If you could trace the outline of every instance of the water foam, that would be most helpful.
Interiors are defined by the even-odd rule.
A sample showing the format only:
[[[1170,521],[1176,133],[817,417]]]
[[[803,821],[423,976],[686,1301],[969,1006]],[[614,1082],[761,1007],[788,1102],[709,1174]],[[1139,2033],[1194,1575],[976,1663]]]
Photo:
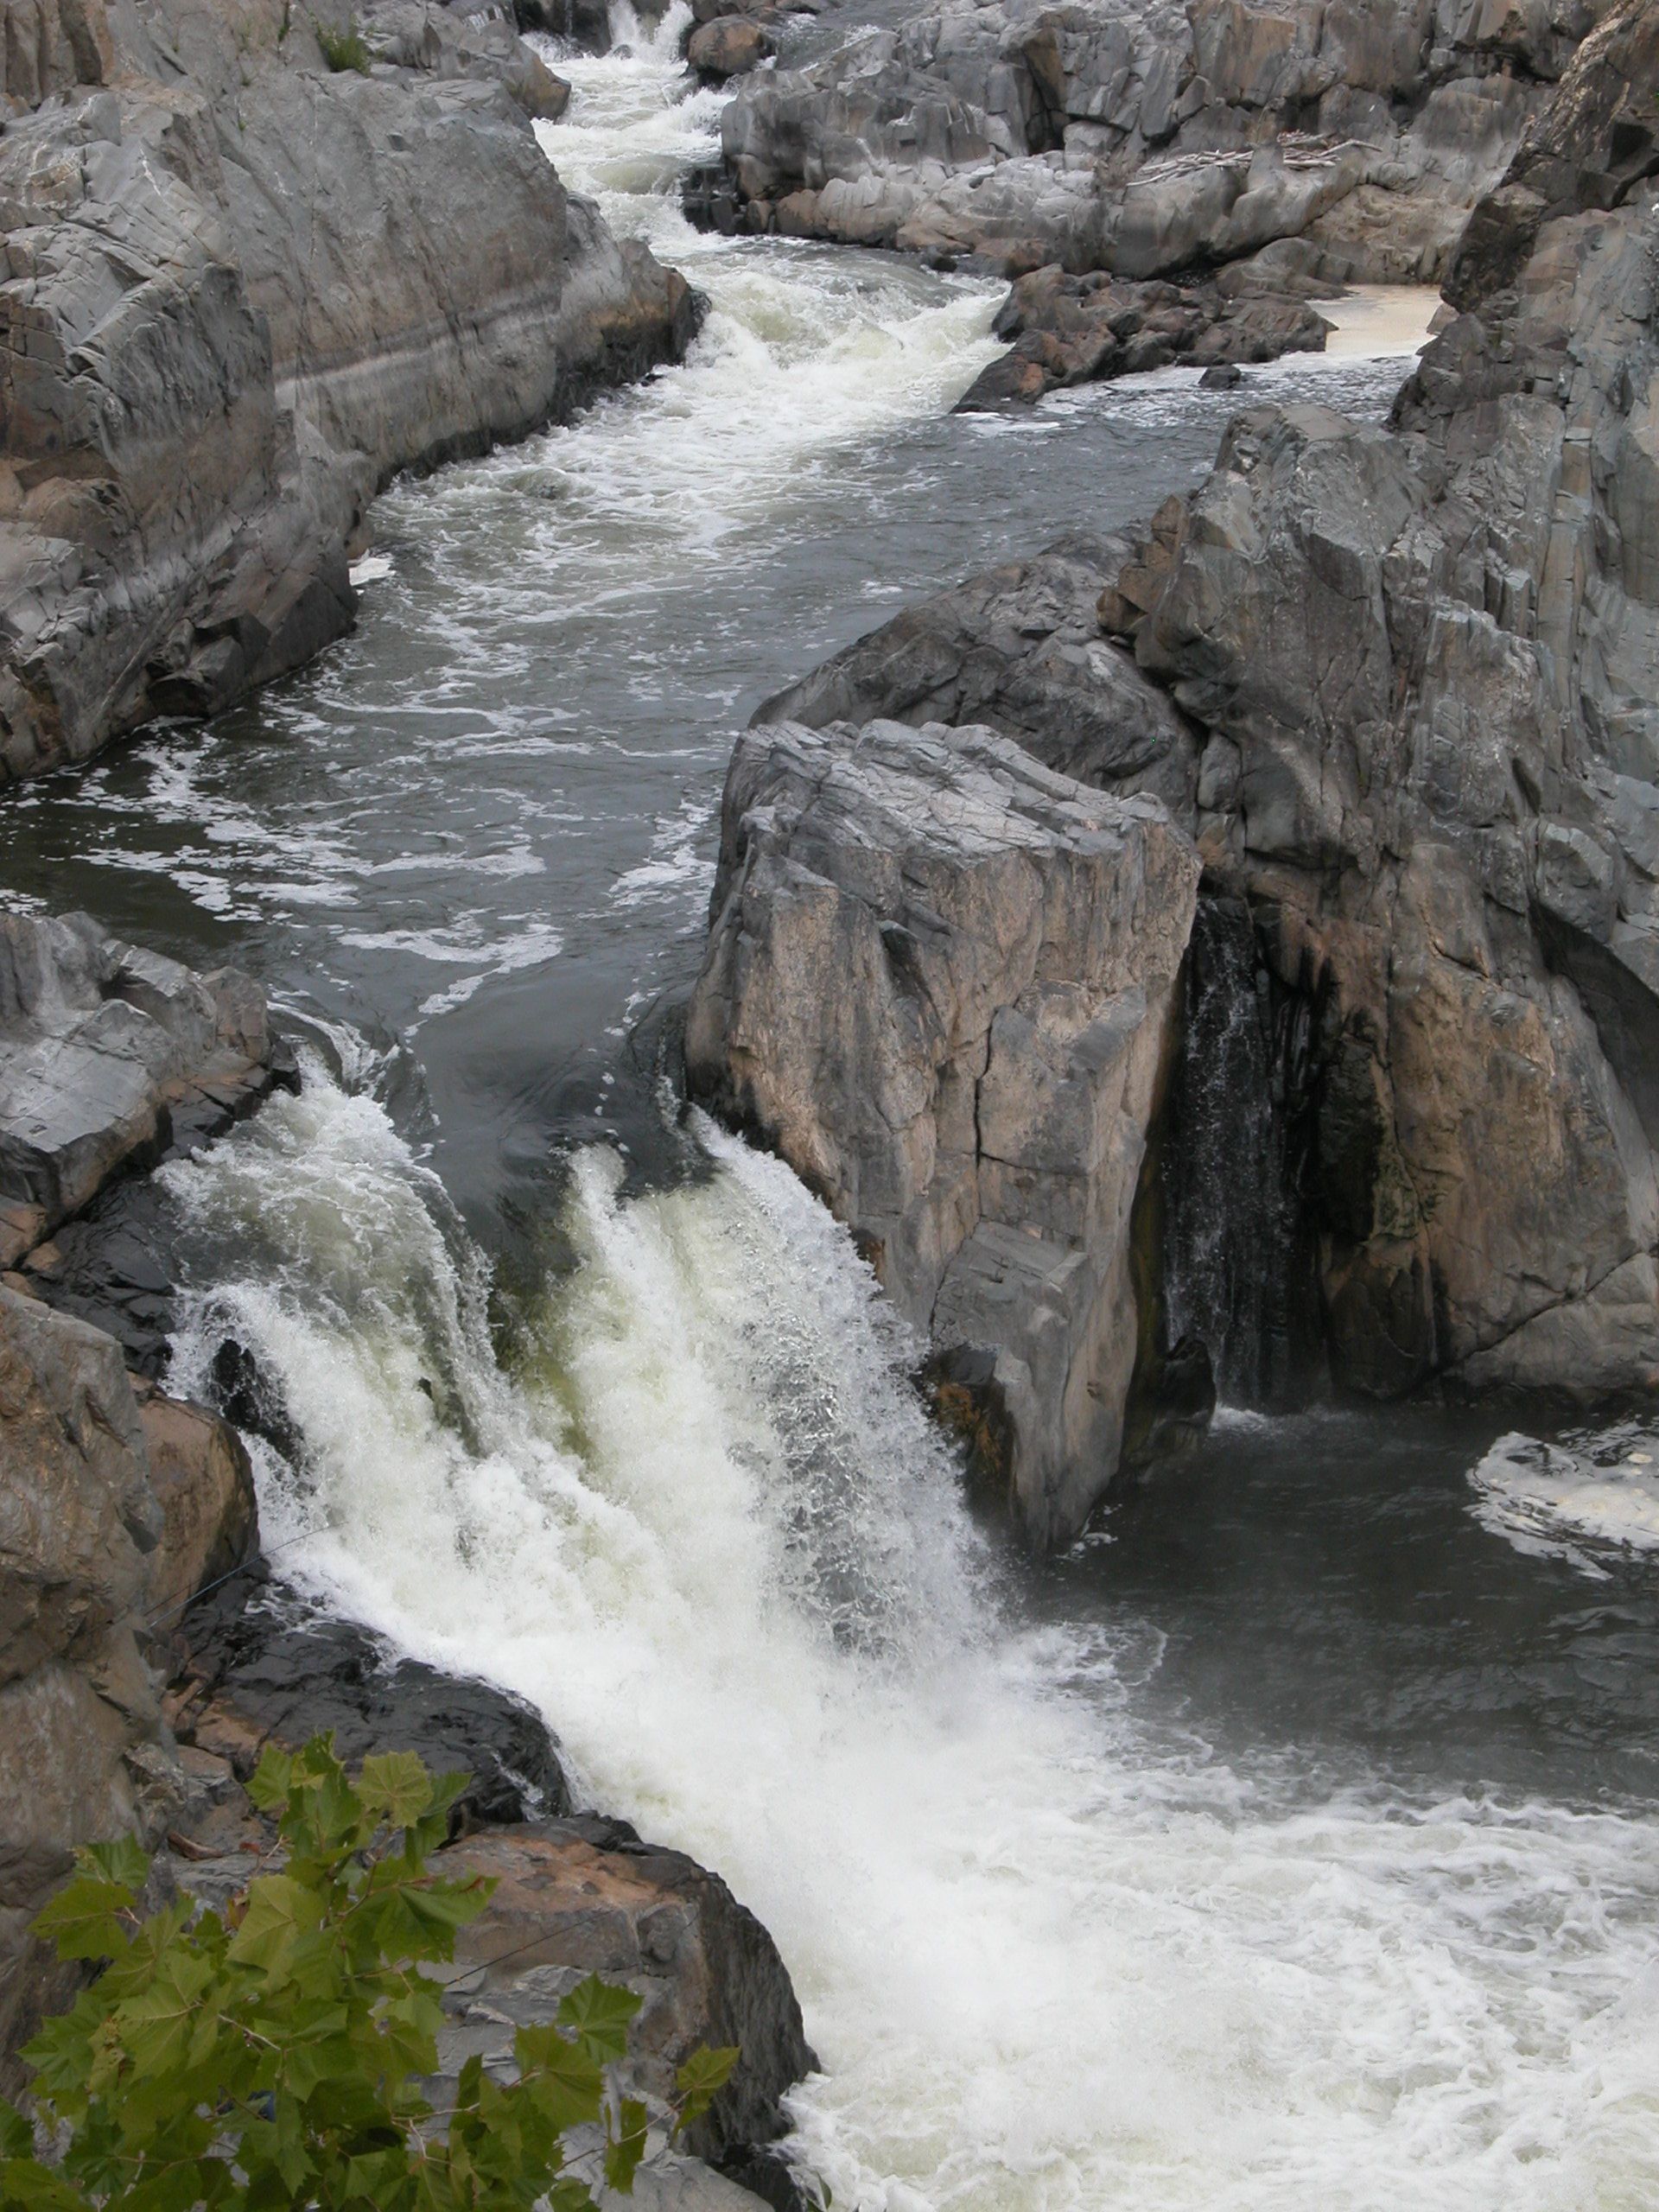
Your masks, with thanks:
[[[1592,1579],[1606,1580],[1613,1560],[1659,1554],[1659,1438],[1651,1427],[1630,1421],[1602,1431],[1573,1433],[1554,1445],[1515,1431],[1499,1438],[1471,1471],[1472,1510],[1482,1524],[1529,1555],[1564,1559]]]
[[[779,1938],[827,2070],[797,2098],[799,2140],[847,2207],[1155,2212],[1576,2212],[1649,2202],[1659,2183],[1659,1831],[1644,1819],[1536,1804],[1286,1797],[1142,1726],[1112,1637],[1020,1630],[959,1503],[955,1470],[905,1378],[911,1350],[846,1238],[779,1165],[705,1129],[711,1173],[672,1191],[626,1198],[614,1157],[594,1149],[575,1160],[564,1224],[575,1265],[548,1288],[511,1375],[492,1355],[483,1268],[379,1106],[313,1073],[307,1090],[168,1176],[216,1285],[181,1354],[188,1375],[228,1321],[279,1379],[308,1444],[302,1478],[266,1454],[260,1471],[267,1530],[303,1583],[439,1661],[482,1670],[537,1700],[561,1732],[586,1790],[720,1867]]]

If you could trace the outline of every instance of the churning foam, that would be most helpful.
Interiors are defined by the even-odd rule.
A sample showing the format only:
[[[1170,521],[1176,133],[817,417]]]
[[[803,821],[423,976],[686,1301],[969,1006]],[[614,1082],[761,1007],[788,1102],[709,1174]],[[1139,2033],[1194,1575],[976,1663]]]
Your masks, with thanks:
[[[536,1700],[561,1734],[587,1792],[720,1868],[777,1934],[827,2070],[796,2098],[800,2145],[847,2208],[1105,2212],[1575,2212],[1651,2204],[1659,2188],[1659,1828],[1642,1819],[1530,1803],[1274,1801],[1218,1763],[1171,1751],[1142,1726],[1108,1638],[1022,1630],[959,1505],[956,1471],[905,1377],[911,1349],[847,1239],[783,1167],[706,1128],[707,1180],[626,1198],[614,1157],[596,1148],[575,1160],[564,1222],[575,1265],[547,1287],[526,1353],[509,1375],[492,1355],[483,1268],[380,1107],[312,1071],[306,1090],[168,1175],[213,1283],[180,1356],[187,1377],[228,1324],[279,1380],[307,1443],[302,1470],[262,1458],[264,1527],[300,1581],[438,1662],[480,1670]]]
[[[1651,1427],[1631,1421],[1599,1432],[1580,1432],[1553,1445],[1517,1432],[1500,1437],[1470,1473],[1476,1518],[1523,1553],[1564,1559],[1593,1579],[1605,1580],[1615,1558],[1659,1552],[1659,1440]]]

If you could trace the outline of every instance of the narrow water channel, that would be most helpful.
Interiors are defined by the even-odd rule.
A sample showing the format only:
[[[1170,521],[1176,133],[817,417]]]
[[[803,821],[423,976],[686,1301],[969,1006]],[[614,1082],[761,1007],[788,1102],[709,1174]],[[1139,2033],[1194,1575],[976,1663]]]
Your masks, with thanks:
[[[162,734],[0,804],[0,880],[196,959],[236,958],[262,972],[311,1038],[307,1087],[168,1179],[194,1299],[176,1367],[188,1385],[228,1320],[279,1381],[304,1446],[289,1462],[258,1447],[266,1537],[297,1581],[429,1655],[510,1683],[546,1710],[591,1797],[717,1866],[778,1936],[826,2068],[796,2099],[799,2149],[853,2212],[1633,2212],[1659,2199],[1659,1601],[1643,1560],[1516,1548],[1467,1481],[1502,1422],[1433,1410],[1221,1422],[1200,1454],[1119,1503],[1071,1555],[1038,1571],[967,1518],[954,1465],[907,1384],[910,1352],[842,1234],[783,1169],[703,1125],[671,1128],[629,1026],[697,961],[724,759],[755,700],[912,596],[1045,538],[1128,521],[1206,467],[1235,400],[1179,375],[1070,396],[1013,423],[947,413],[986,359],[996,289],[873,255],[690,232],[675,179],[713,141],[715,98],[677,99],[674,17],[627,54],[568,63],[577,97],[547,144],[565,175],[709,291],[714,311],[691,360],[520,448],[397,487],[376,512],[380,559],[357,633],[315,669],[205,729]],[[1260,373],[1261,388],[1381,413],[1403,362],[1366,351]]]

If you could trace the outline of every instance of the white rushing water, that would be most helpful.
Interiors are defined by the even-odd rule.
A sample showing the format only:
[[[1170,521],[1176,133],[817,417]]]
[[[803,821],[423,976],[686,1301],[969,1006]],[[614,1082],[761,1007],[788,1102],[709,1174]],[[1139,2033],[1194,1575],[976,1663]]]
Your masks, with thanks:
[[[629,1198],[613,1150],[577,1154],[561,1225],[573,1265],[548,1284],[509,1372],[492,1348],[484,1266],[375,1093],[372,1056],[358,1052],[349,1090],[312,1065],[306,1090],[165,1178],[184,1213],[205,1293],[177,1352],[188,1389],[227,1327],[253,1348],[305,1440],[300,1465],[258,1454],[265,1541],[299,1584],[438,1662],[489,1675],[544,1711],[590,1798],[718,1868],[778,1936],[825,2069],[795,2100],[800,2153],[855,2212],[1635,2212],[1659,2193],[1659,1829],[1640,1815],[1472,1795],[1440,1802],[1264,1782],[1138,1713],[1144,1637],[1029,1626],[961,1508],[957,1471],[906,1380],[910,1350],[845,1236],[780,1166],[707,1128],[708,1177]],[[392,493],[382,512],[439,575],[446,710],[488,715],[493,751],[566,743],[501,695],[532,664],[537,610],[613,603],[639,643],[632,681],[652,683],[652,601],[714,549],[734,589],[812,509],[817,471],[949,405],[987,359],[996,288],[808,245],[698,238],[678,213],[677,171],[713,143],[717,100],[671,98],[679,14],[631,54],[561,61],[577,89],[569,123],[543,133],[563,174],[710,293],[712,317],[692,360],[521,450]],[[629,897],[690,868],[678,828],[634,870]],[[1098,396],[1075,393],[1029,434],[1058,437]]]
[[[1499,1437],[1470,1474],[1475,1516],[1484,1526],[1529,1556],[1563,1559],[1593,1580],[1606,1580],[1618,1558],[1659,1553],[1659,1440],[1649,1425],[1624,1423],[1598,1433],[1580,1433],[1553,1444],[1516,1432]]]
[[[1659,2180],[1659,1835],[1645,1819],[1528,1803],[1277,1796],[1142,1726],[1111,1638],[1018,1628],[959,1507],[956,1471],[904,1380],[906,1347],[847,1239],[782,1167],[709,1130],[712,1179],[624,1203],[614,1156],[597,1148],[577,1159],[564,1224],[577,1264],[548,1289],[530,1354],[509,1376],[491,1354],[481,1268],[443,1218],[442,1197],[371,1096],[349,1096],[314,1067],[306,1090],[194,1163],[165,1171],[219,1284],[181,1356],[186,1379],[227,1321],[276,1378],[308,1442],[303,1470],[262,1463],[266,1536],[299,1581],[437,1662],[486,1672],[547,1712],[591,1796],[720,1868],[778,1936],[827,2071],[798,2095],[799,2145],[847,2208],[1243,2212],[1575,2212],[1651,2204]]]

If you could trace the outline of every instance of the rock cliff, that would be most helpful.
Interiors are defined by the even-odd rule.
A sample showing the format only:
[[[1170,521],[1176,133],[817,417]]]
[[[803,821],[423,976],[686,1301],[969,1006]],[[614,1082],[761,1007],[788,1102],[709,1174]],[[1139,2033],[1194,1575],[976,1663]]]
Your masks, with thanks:
[[[592,205],[567,194],[536,143],[532,117],[557,111],[563,89],[501,16],[374,0],[352,17],[270,0],[20,0],[9,10],[1,93],[12,113],[0,143],[0,215],[8,245],[0,295],[0,776],[75,760],[155,715],[204,714],[306,659],[352,621],[346,554],[365,502],[392,472],[484,448],[570,410],[595,388],[682,352],[696,324],[693,296],[644,249],[613,239]]]
[[[785,722],[741,740],[727,780],[711,944],[686,1026],[686,1064],[692,1089],[762,1135],[853,1228],[895,1302],[934,1347],[944,1403],[960,1408],[1034,1540],[1040,1545],[1076,1532],[1117,1462],[1138,1339],[1128,1233],[1150,1122],[1166,1065],[1175,983],[1192,914],[1199,864],[1155,800],[1109,798],[1048,769],[991,730],[875,722],[813,732]]]
[[[1659,1389],[1659,573],[1654,522],[1659,471],[1659,152],[1655,11],[1626,0],[1582,43],[1452,256],[1448,288],[1459,309],[1381,428],[1314,407],[1252,410],[1233,422],[1211,476],[1123,544],[1070,543],[909,610],[760,709],[759,723],[902,716],[918,776],[951,740],[933,717],[982,721],[1084,783],[1111,792],[1156,790],[1198,848],[1205,926],[1187,950],[1183,1052],[1207,1052],[1221,1033],[1205,993],[1232,991],[1222,1026],[1249,1033],[1226,1078],[1256,1095],[1214,1096],[1221,1060],[1174,1085],[1188,1124],[1154,1133],[1160,1165],[1146,1219],[1169,1224],[1209,1159],[1192,1125],[1201,1108],[1249,1129],[1259,1157],[1196,1195],[1216,1216],[1273,1186],[1271,1234],[1211,1242],[1284,1279],[1269,1288],[1286,1357],[1244,1362],[1207,1343],[1216,1365],[1388,1396],[1443,1376],[1465,1389],[1546,1388],[1580,1395]],[[865,1211],[817,1162],[867,1137],[835,1053],[811,1059],[753,1023],[723,1044],[726,1096],[787,1098],[775,1125],[855,1222]],[[752,832],[730,798],[705,1001],[723,992],[734,931],[746,944],[736,997],[758,1007],[783,973],[776,931],[734,920],[731,887],[778,837],[768,805]],[[1182,1240],[1171,1233],[1141,1292],[1143,1385],[1156,1391],[1176,1312],[1237,1313],[1237,1297],[1167,1296]],[[753,785],[758,729],[733,769],[740,801]],[[950,1003],[950,975],[929,977],[928,1003]],[[870,1002],[870,963],[842,989]],[[1045,1215],[1014,1211],[1011,1225],[1042,1234]],[[693,1020],[700,1067],[717,1033]],[[801,867],[823,872],[822,836]]]

